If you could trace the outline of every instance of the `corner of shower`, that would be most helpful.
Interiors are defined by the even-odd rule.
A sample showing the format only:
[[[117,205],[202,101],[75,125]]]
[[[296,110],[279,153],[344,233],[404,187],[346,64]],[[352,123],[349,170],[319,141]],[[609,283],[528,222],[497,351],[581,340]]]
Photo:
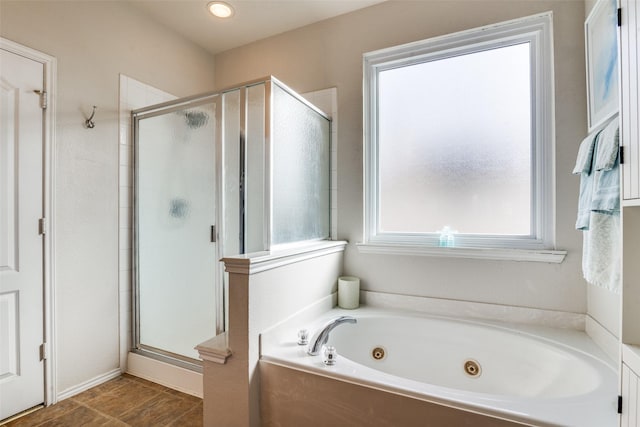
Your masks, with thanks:
[[[263,251],[300,242],[328,239],[330,210],[330,118],[272,76],[220,91],[180,99],[132,111],[134,151],[133,220],[133,300],[132,352],[197,372],[203,369],[195,347],[225,330],[227,281],[221,259],[229,256]]]

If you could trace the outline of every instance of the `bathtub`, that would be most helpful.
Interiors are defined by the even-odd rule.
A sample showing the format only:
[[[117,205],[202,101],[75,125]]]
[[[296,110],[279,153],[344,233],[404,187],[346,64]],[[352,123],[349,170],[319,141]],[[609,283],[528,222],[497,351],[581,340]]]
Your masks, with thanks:
[[[361,308],[356,310],[334,309],[308,324],[297,325],[289,324],[261,337],[261,360],[300,371],[453,408],[528,425],[598,427],[614,426],[617,422],[617,376],[613,364],[582,331],[549,328],[540,326],[505,324],[493,321],[481,321],[415,314],[372,308]],[[312,333],[328,320],[341,315],[352,315],[358,320],[358,324],[342,324],[332,331],[328,344],[335,347],[338,354],[335,366],[325,366],[321,356],[306,355],[306,347],[297,345],[297,329],[306,328]]]

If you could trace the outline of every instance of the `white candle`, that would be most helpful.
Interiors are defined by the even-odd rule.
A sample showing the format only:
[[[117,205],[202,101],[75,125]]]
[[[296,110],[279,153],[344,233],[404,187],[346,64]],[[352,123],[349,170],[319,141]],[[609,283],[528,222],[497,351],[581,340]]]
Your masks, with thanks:
[[[338,278],[338,307],[346,309],[353,309],[358,308],[359,304],[360,278],[351,276],[343,276]]]

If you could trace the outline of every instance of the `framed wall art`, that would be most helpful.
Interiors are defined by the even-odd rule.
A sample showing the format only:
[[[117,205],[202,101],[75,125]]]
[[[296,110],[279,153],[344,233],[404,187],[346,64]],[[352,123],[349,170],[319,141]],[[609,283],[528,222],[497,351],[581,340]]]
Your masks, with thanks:
[[[619,89],[618,64],[618,50],[617,29],[618,13],[617,0],[598,0],[585,22],[585,37],[588,109],[588,127],[590,132],[598,128],[608,121],[618,110]]]

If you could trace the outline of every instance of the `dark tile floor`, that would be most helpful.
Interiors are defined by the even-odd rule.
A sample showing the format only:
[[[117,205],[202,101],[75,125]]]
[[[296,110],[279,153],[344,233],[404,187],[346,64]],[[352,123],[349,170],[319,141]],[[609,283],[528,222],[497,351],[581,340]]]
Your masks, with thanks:
[[[124,374],[124,375],[46,408],[41,409],[10,422],[5,426],[16,427],[32,426],[47,427],[99,427],[123,427],[127,426],[154,427],[201,427],[203,415],[202,399],[173,390],[139,378]]]

